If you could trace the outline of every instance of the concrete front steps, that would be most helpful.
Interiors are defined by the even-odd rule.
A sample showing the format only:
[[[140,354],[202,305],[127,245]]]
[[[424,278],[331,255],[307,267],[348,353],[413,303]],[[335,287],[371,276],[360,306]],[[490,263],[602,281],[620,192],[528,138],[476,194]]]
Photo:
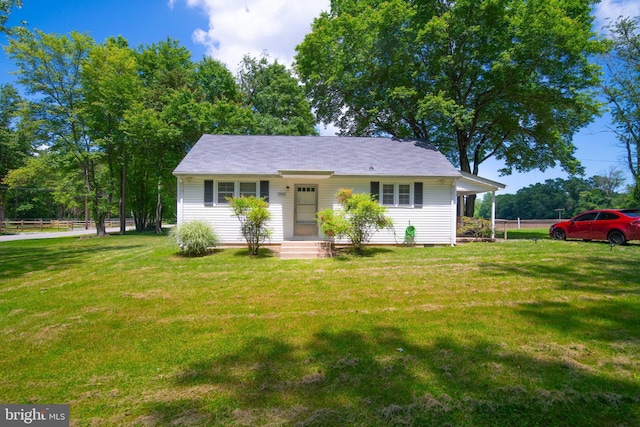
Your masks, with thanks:
[[[329,241],[322,241],[293,240],[289,241],[283,241],[280,247],[280,259],[315,259],[332,257],[332,243]]]

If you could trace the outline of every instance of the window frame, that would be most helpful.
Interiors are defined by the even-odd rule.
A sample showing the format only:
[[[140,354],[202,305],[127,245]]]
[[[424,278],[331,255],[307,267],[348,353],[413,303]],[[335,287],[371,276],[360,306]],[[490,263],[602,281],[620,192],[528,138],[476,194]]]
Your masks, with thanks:
[[[258,197],[260,189],[260,186],[258,181],[238,181],[237,184],[238,190],[236,194],[240,197],[245,196],[249,196],[254,195],[252,196]],[[246,185],[252,185],[253,187],[253,191],[245,192],[242,191],[242,188],[243,184]]]
[[[217,180],[214,185],[215,191],[215,200],[216,204],[221,205],[228,205],[229,203],[225,197],[230,193],[230,197],[235,197],[236,191],[236,183],[233,181],[229,181]],[[223,184],[229,184],[233,185],[232,191],[227,190],[222,192],[220,191],[220,186]],[[221,197],[221,192],[223,195]]]
[[[402,208],[410,208],[414,207],[414,185],[410,182],[380,182],[380,204],[384,206]],[[391,185],[393,188],[393,203],[387,203],[387,199],[390,194],[389,191],[385,192],[385,186],[387,190]],[[400,203],[401,195],[408,197],[408,203]],[[400,190],[401,186],[408,186],[408,193],[401,193]]]
[[[229,180],[222,179],[218,180],[205,180],[205,193],[206,191],[206,181],[213,181],[213,203],[207,203],[205,198],[205,206],[228,206],[229,204],[225,197],[226,196],[235,197],[239,197],[242,195],[259,197],[259,193],[261,190],[260,181],[246,180]],[[220,191],[220,184],[233,184],[233,191]],[[242,185],[250,185],[253,187],[253,191],[241,191]]]

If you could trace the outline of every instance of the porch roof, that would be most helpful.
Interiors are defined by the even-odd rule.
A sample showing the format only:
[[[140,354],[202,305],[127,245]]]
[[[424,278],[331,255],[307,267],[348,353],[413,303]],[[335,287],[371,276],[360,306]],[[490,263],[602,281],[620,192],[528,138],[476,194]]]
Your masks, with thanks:
[[[456,191],[459,196],[463,196],[496,191],[506,188],[506,185],[501,183],[484,178],[465,172],[459,172],[462,176],[457,180]]]

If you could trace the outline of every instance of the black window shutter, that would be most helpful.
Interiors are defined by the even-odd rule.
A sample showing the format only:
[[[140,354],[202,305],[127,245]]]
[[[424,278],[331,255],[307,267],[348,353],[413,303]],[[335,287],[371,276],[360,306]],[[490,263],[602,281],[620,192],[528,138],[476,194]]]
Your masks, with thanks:
[[[214,189],[214,184],[213,180],[205,180],[204,183],[204,205],[207,206],[213,206],[214,194],[213,195]]]
[[[419,208],[421,208],[423,204],[423,183],[421,182],[415,182],[414,185],[414,207]]]
[[[260,181],[260,188],[259,190],[260,198],[264,198],[264,199],[268,204],[269,200],[269,181]]]
[[[380,183],[378,182],[371,182],[370,185],[370,192],[374,200],[379,200],[379,191]]]

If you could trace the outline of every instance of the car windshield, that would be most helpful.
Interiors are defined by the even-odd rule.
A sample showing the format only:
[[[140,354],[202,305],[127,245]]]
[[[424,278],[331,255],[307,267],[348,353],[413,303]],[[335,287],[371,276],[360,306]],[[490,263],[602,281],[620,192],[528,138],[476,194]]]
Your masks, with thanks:
[[[626,215],[630,217],[636,217],[640,218],[640,210],[622,210],[621,212]]]

